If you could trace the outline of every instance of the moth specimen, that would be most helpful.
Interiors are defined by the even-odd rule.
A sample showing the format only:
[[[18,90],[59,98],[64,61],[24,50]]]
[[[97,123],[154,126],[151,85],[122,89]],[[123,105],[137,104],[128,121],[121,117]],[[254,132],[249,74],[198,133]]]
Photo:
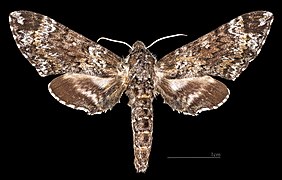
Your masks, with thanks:
[[[22,54],[36,69],[40,76],[61,75],[50,82],[48,87],[51,95],[61,103],[72,108],[85,111],[90,115],[98,114],[112,108],[118,103],[124,91],[128,97],[131,110],[131,118],[133,134],[134,156],[135,154],[134,164],[137,172],[145,172],[147,168],[152,144],[153,122],[153,111],[152,102],[155,96],[159,94],[163,97],[165,103],[173,109],[185,114],[196,115],[203,111],[216,109],[226,101],[229,95],[229,89],[222,83],[211,76],[216,76],[230,80],[234,80],[246,69],[248,65],[259,53],[269,32],[273,18],[273,13],[265,11],[255,11],[241,15],[207,34],[167,54],[158,61],[141,41],[137,41],[133,44],[127,57],[123,59],[96,42],[90,40],[48,17],[34,12],[26,11],[13,11],[9,17],[10,27],[16,43]]]

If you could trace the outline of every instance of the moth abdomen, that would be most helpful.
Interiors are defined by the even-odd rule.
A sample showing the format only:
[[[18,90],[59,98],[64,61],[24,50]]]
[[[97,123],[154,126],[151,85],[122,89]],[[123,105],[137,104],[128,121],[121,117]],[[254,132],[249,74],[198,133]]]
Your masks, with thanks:
[[[149,96],[150,97],[142,98],[136,98],[133,104],[131,104],[132,112],[132,121],[134,152],[135,157],[134,162],[135,167],[137,171],[138,172],[145,172],[148,166],[149,157],[151,149],[152,144],[153,122],[153,112],[152,103],[153,97]]]

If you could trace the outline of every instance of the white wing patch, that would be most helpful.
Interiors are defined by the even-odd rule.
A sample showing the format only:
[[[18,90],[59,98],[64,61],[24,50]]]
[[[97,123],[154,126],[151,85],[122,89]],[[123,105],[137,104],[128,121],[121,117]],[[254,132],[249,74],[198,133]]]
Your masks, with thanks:
[[[188,84],[189,80],[187,82],[187,79],[174,79],[172,80],[168,80],[169,85],[172,90],[174,91],[178,91],[180,90]]]

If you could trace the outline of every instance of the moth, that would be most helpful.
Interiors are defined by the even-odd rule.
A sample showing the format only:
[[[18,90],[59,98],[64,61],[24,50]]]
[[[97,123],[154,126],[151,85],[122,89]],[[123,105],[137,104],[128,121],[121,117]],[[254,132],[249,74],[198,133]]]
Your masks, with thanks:
[[[153,121],[153,111],[152,102],[159,93],[165,101],[172,109],[182,113],[194,116],[201,112],[218,108],[229,98],[229,89],[221,82],[212,77],[215,76],[229,80],[234,80],[246,69],[250,62],[256,58],[262,47],[270,30],[273,19],[273,13],[266,11],[256,11],[243,14],[203,36],[169,53],[158,60],[141,41],[136,41],[130,48],[128,56],[123,59],[104,47],[46,16],[33,12],[21,10],[10,13],[9,18],[10,27],[15,41],[20,51],[42,77],[50,75],[60,75],[49,83],[48,89],[53,97],[61,103],[72,108],[85,111],[89,115],[99,114],[113,108],[119,101],[124,92],[128,96],[131,109],[131,120],[133,133],[134,163],[137,172],[145,172],[148,166],[149,157],[152,145]]]

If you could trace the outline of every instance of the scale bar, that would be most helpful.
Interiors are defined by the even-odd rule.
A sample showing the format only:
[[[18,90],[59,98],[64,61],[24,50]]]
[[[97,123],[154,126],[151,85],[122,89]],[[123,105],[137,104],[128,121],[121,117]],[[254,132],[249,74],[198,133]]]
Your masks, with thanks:
[[[222,157],[216,156],[214,157],[166,157],[169,159],[219,159]]]

